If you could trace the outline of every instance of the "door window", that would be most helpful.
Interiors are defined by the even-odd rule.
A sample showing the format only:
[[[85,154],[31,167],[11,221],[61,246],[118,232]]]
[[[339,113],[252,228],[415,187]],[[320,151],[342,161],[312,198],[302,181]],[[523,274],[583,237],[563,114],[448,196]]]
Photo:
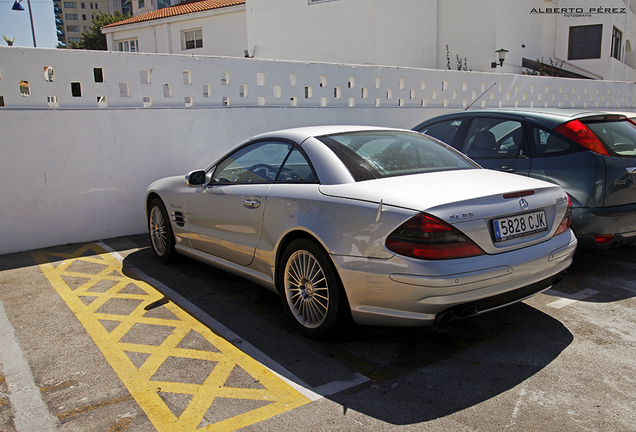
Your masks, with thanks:
[[[512,158],[525,156],[524,137],[522,122],[514,120],[495,118],[485,118],[479,117],[473,119],[464,140],[463,148],[463,152],[471,158]]]
[[[259,142],[247,146],[240,149],[219,163],[213,175],[212,180],[212,184],[251,183],[264,183],[273,182],[277,175],[282,165],[293,146],[291,144],[279,142]]]
[[[306,159],[298,149],[294,148],[285,162],[283,167],[276,178],[276,182],[294,182],[307,183],[316,182],[317,179],[310,165]]]
[[[533,157],[542,157],[559,156],[567,153],[572,150],[572,144],[553,133],[547,130],[535,126],[531,128]]]
[[[461,126],[463,118],[451,119],[438,122],[429,125],[424,128],[419,130],[419,132],[426,134],[439,140],[447,144],[452,145],[455,137]]]

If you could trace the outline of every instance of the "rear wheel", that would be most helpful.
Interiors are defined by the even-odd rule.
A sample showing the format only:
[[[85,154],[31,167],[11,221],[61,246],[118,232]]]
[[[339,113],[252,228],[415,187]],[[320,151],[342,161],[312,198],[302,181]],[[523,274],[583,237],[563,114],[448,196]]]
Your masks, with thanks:
[[[148,215],[148,227],[150,240],[154,254],[161,262],[167,262],[173,259],[176,255],[174,236],[167,212],[163,203],[159,198],[155,198],[150,203]]]
[[[293,325],[302,333],[310,337],[319,338],[329,337],[345,325],[350,314],[345,294],[335,270],[326,253],[314,243],[306,239],[299,239],[292,242],[284,252],[281,261],[282,272],[279,273],[279,283],[284,308]]]

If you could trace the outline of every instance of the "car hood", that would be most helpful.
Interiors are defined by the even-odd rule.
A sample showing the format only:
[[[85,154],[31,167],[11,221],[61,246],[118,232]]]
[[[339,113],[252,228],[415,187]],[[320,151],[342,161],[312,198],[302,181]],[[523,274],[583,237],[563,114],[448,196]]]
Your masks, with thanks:
[[[492,196],[532,189],[559,188],[558,186],[542,181],[522,176],[484,169],[464,170],[437,172],[386,178],[336,185],[320,185],[320,191],[325,195],[373,202],[405,208],[422,211],[451,203],[473,201]]]

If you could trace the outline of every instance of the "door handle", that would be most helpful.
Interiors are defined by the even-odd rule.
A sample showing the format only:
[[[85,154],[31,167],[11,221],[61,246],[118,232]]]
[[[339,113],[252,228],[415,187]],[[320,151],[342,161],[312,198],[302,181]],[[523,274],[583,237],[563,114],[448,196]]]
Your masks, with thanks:
[[[497,168],[497,170],[510,173],[513,173],[517,171],[517,168],[513,167],[511,167],[508,165],[504,164]]]
[[[261,202],[257,199],[251,198],[253,199],[247,199],[245,200],[243,205],[248,208],[258,208],[261,204]]]

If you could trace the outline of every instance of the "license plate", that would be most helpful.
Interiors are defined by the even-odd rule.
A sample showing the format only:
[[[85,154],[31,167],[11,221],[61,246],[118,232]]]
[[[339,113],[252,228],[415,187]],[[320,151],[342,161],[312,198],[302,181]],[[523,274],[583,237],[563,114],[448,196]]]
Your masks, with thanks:
[[[541,210],[536,212],[517,215],[510,217],[493,220],[493,225],[495,237],[495,241],[499,242],[516,238],[547,230],[548,229],[545,211]]]

